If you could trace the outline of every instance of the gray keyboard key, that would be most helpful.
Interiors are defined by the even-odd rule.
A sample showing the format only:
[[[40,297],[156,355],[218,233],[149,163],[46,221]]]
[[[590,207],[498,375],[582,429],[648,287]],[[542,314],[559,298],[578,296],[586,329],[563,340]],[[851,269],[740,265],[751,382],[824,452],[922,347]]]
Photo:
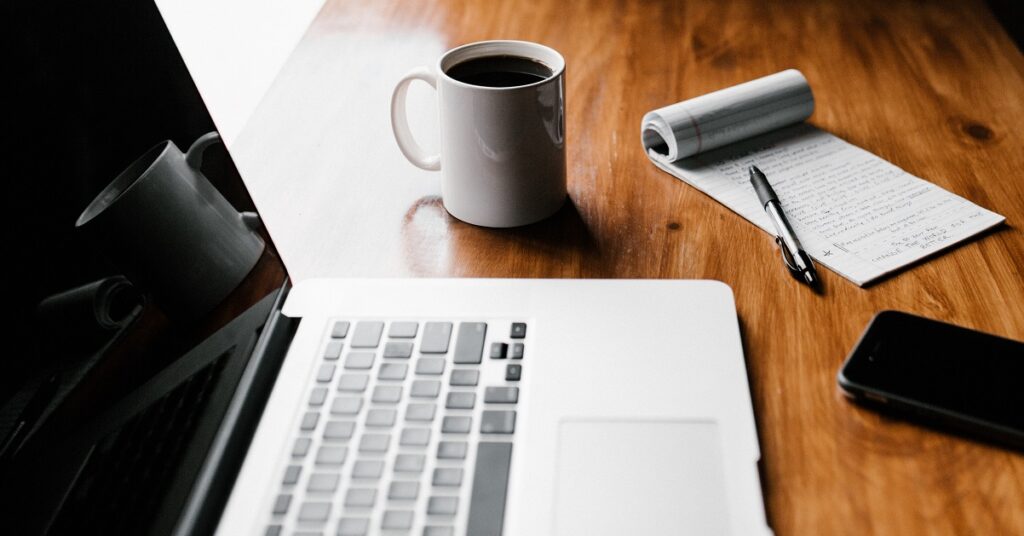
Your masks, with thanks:
[[[450,385],[455,386],[477,386],[479,379],[479,370],[460,369],[456,369],[452,371],[450,379]]]
[[[360,441],[359,450],[361,452],[386,452],[389,446],[391,437],[390,434],[384,434],[368,433],[363,435]]]
[[[372,401],[378,403],[397,403],[401,398],[402,390],[402,386],[398,385],[379,385],[374,388],[372,397]]]
[[[347,447],[341,446],[321,446],[318,450],[315,462],[318,465],[339,465],[343,464],[347,455]]]
[[[342,374],[339,381],[338,388],[339,391],[352,392],[364,392],[368,384],[369,376],[365,374]]]
[[[412,355],[413,343],[411,342],[401,342],[394,341],[390,342],[387,342],[384,349],[384,358],[408,358]]]
[[[330,411],[331,413],[337,415],[353,415],[358,414],[361,409],[363,402],[362,398],[355,397],[339,396],[334,399]]]
[[[325,349],[323,357],[328,360],[335,360],[339,358],[341,354],[344,345],[343,341],[339,340],[330,340]]]
[[[311,445],[311,438],[299,438],[295,441],[292,452],[292,457],[301,457],[305,456],[308,452]]]
[[[493,342],[490,349],[490,359],[505,359],[507,355],[508,344],[501,342]]]
[[[513,323],[511,327],[510,337],[513,339],[521,339],[525,338],[526,334],[527,325],[524,323]]]
[[[327,388],[323,387],[315,387],[311,392],[309,402],[310,406],[318,407],[324,404],[328,392]]]
[[[430,429],[426,428],[407,428],[402,430],[400,438],[399,444],[405,446],[425,446],[429,444],[430,434]]]
[[[412,527],[413,511],[386,510],[382,520],[382,529],[408,529]]]
[[[472,417],[466,416],[444,416],[442,423],[442,433],[469,433],[472,426]]]
[[[423,536],[454,536],[454,528],[450,526],[424,526]]]
[[[441,386],[441,382],[437,380],[415,380],[412,384],[410,392],[410,397],[423,398],[436,398],[439,394]]]
[[[439,375],[443,374],[445,366],[445,361],[443,358],[435,357],[422,357],[417,361],[416,368],[416,373],[423,375]]]
[[[413,338],[416,336],[418,329],[418,322],[410,322],[404,321],[402,322],[392,322],[389,329],[388,336],[394,338]]]
[[[500,536],[502,531],[512,447],[512,443],[502,443],[482,442],[478,444],[467,526],[467,534],[482,536]]]
[[[369,519],[365,518],[351,518],[347,517],[340,519],[337,531],[337,536],[364,536],[367,534],[369,526]]]
[[[455,346],[453,362],[457,364],[481,364],[484,341],[488,324],[480,322],[462,322],[460,324]]]
[[[349,421],[328,421],[325,427],[323,435],[325,440],[346,440],[352,437],[356,423]]]
[[[446,403],[446,408],[451,409],[472,409],[475,404],[475,393],[471,392],[448,392]]]
[[[323,363],[320,367],[317,374],[316,381],[320,383],[329,383],[333,378],[336,368],[335,364],[329,363]]]
[[[394,472],[411,473],[417,473],[422,472],[425,464],[425,456],[417,454],[400,454],[395,458]]]
[[[427,322],[424,327],[423,336],[420,345],[420,352],[426,354],[438,353],[439,354],[447,353],[452,329],[452,324],[448,322]]]
[[[300,429],[304,431],[310,431],[315,429],[317,425],[319,418],[319,413],[315,412],[307,412],[303,417],[300,424]]]
[[[522,365],[516,364],[510,364],[506,366],[505,379],[507,381],[518,381],[521,379],[522,369]]]
[[[383,471],[384,462],[380,460],[359,460],[354,463],[352,474],[352,478],[357,479],[376,479],[380,477]]]
[[[465,459],[468,449],[468,443],[463,441],[441,441],[438,446],[437,454],[437,458],[442,459]]]
[[[517,403],[519,390],[518,387],[486,387],[484,395],[484,403],[513,404]]]
[[[516,415],[515,411],[486,410],[482,412],[480,431],[482,433],[509,434],[514,433]]]
[[[332,473],[313,473],[310,477],[307,487],[307,491],[316,492],[332,492],[336,490],[340,479],[340,475]]]
[[[349,325],[350,325],[348,321],[338,321],[333,325],[331,333],[331,338],[345,338],[349,330]]]
[[[358,352],[351,352],[347,355],[344,366],[345,368],[350,370],[357,369],[370,369],[373,365],[375,354],[372,352],[367,352],[362,351]]]
[[[428,515],[454,515],[457,513],[458,497],[431,497],[428,502],[427,511]]]
[[[524,355],[524,343],[512,343],[511,350],[509,356],[512,359],[522,359]]]
[[[405,421],[419,421],[428,422],[433,420],[436,409],[436,405],[431,403],[413,403],[408,405],[405,416]]]
[[[461,485],[463,474],[463,470],[460,468],[446,468],[436,468],[433,473],[432,484],[435,486],[457,486]]]
[[[372,489],[350,488],[346,494],[344,505],[348,507],[372,507],[375,501],[376,495],[376,489]]]
[[[353,336],[350,343],[351,347],[356,348],[376,348],[379,343],[384,324],[383,322],[370,322],[364,321],[357,324],[355,328]]]
[[[273,514],[281,515],[286,514],[291,502],[292,496],[287,494],[282,494],[277,496],[272,509]]]
[[[280,525],[269,525],[263,536],[281,536],[283,529]]]
[[[292,485],[296,484],[298,480],[301,473],[301,466],[297,466],[293,465],[286,468],[285,475],[284,473],[282,484],[287,485]]]
[[[397,411],[393,409],[375,408],[367,412],[366,425],[368,427],[390,427],[394,425],[396,419]]]
[[[327,502],[304,502],[300,508],[298,516],[299,521],[325,521],[329,518],[331,504]]]
[[[413,500],[417,498],[419,489],[419,482],[411,481],[395,481],[390,483],[388,494],[388,499],[407,500]]]
[[[383,363],[378,372],[378,379],[383,380],[404,380],[407,374],[408,366],[406,363]]]

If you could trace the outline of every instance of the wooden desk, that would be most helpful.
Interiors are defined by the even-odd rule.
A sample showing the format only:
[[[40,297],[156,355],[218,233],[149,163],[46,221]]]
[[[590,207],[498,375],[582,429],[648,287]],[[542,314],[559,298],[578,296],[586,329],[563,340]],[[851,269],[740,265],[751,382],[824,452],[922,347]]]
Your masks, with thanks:
[[[709,278],[726,282],[735,290],[763,453],[763,481],[770,521],[778,534],[1024,534],[1024,456],[878,416],[846,402],[836,389],[836,370],[872,315],[883,308],[900,309],[1024,340],[1024,235],[1018,226],[1024,219],[1024,143],[1024,59],[982,2],[778,2],[690,2],[538,1],[529,5],[481,0],[426,0],[417,2],[329,0],[235,145],[234,153],[293,277],[361,275],[418,276]],[[802,69],[814,89],[818,106],[811,122],[1006,217],[1010,225],[868,288],[859,288],[830,272],[823,272],[827,293],[819,297],[787,277],[770,237],[706,196],[651,166],[640,148],[639,122],[647,110],[790,67]],[[437,176],[418,170],[401,158],[390,133],[388,106],[392,86],[404,72],[455,45],[488,38],[532,39],[560,50],[567,59],[569,191],[572,203],[553,219],[524,229],[499,231],[471,227],[450,218],[440,206]],[[436,126],[427,109],[413,129],[427,137]]]

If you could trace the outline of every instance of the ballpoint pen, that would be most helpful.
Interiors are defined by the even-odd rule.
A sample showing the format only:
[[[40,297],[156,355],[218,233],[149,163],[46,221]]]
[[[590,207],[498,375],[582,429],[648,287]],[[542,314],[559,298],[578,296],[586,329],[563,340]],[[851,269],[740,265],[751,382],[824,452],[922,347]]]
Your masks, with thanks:
[[[803,249],[793,230],[787,220],[777,196],[763,172],[755,166],[751,165],[748,170],[751,183],[763,208],[775,226],[777,233],[776,242],[780,248],[785,265],[795,277],[805,282],[813,288],[818,289],[819,279],[810,257]]]

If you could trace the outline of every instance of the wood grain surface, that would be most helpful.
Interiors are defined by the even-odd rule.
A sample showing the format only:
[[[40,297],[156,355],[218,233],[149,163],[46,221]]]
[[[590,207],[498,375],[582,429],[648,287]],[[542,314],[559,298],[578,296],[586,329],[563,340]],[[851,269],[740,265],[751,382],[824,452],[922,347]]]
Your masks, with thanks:
[[[763,455],[763,483],[770,522],[778,534],[1024,534],[1024,455],[887,418],[848,403],[836,389],[836,370],[874,313],[895,308],[1024,341],[1024,232],[1024,142],[1024,59],[982,2],[824,1],[757,2],[579,1],[498,2],[487,0],[329,0],[232,149],[293,279],[330,276],[450,276],[632,278],[705,278],[725,281],[735,292]],[[653,167],[640,149],[639,122],[651,109],[791,67],[800,69],[811,83],[818,106],[810,122],[1007,218],[1008,225],[864,289],[824,270],[825,295],[816,295],[786,275],[771,237],[696,190]],[[398,152],[390,132],[388,105],[393,84],[409,69],[435,60],[446,49],[471,41],[497,38],[530,39],[558,49],[566,57],[569,202],[554,218],[526,228],[496,231],[469,226],[448,216],[440,203],[439,176],[413,168]],[[410,106],[414,132],[436,147],[436,117],[425,85]]]

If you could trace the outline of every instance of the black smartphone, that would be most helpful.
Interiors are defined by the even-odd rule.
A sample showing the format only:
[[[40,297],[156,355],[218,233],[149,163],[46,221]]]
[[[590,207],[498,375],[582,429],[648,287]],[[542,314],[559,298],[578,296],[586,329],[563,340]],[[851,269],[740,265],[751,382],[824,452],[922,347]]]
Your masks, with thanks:
[[[839,371],[838,382],[844,393],[858,402],[930,424],[1024,450],[1024,343],[897,311],[882,311],[875,316]]]

